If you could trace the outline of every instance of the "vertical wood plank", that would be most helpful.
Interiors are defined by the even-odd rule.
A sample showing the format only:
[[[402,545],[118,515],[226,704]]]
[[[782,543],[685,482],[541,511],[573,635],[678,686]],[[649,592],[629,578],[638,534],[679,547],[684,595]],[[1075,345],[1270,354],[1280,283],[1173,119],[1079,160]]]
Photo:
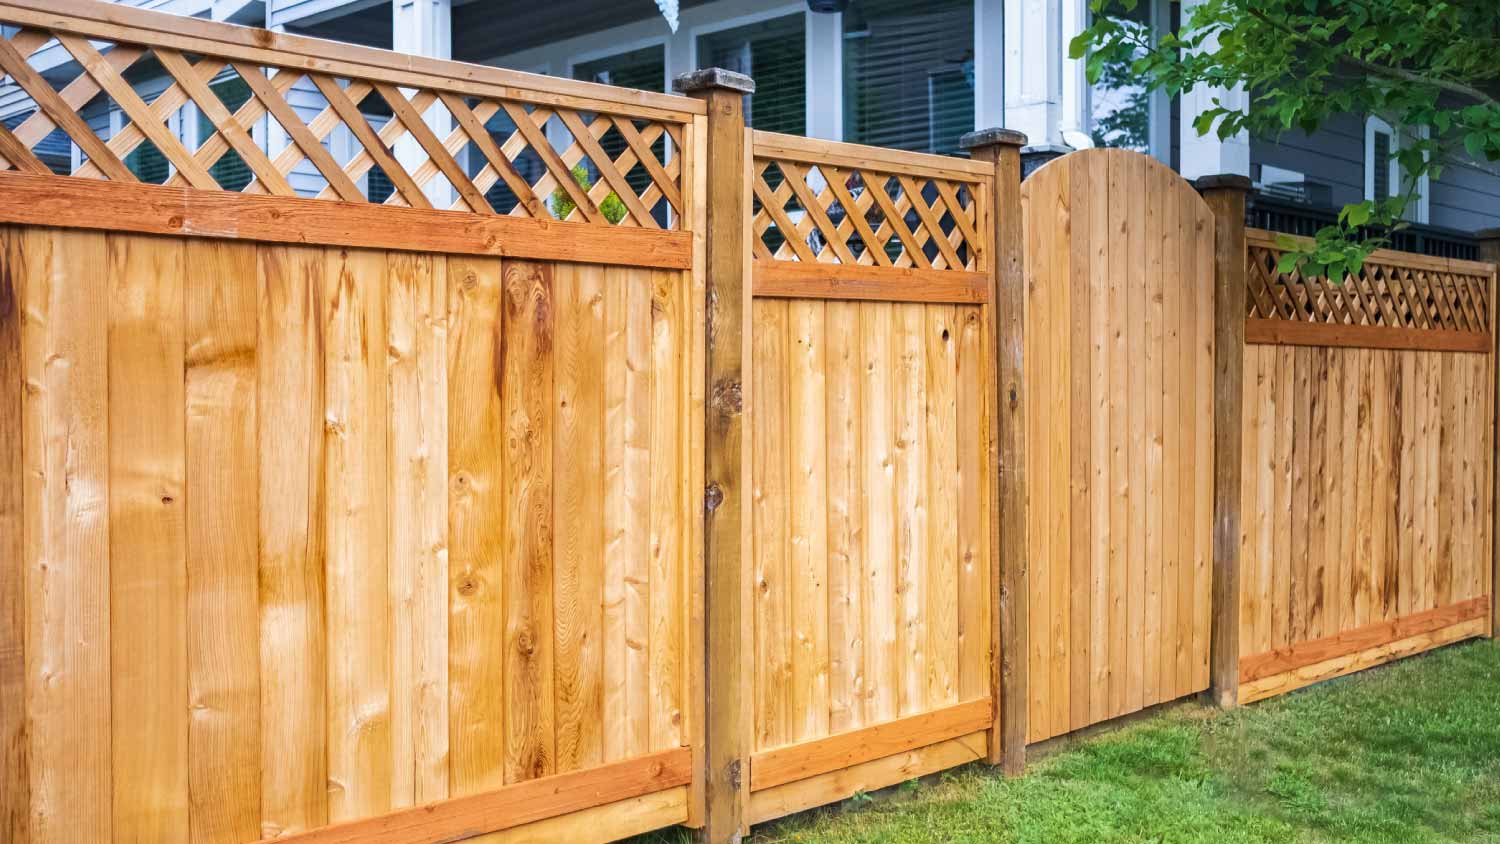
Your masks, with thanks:
[[[1429,438],[1426,442],[1426,451],[1429,495],[1426,501],[1426,515],[1428,527],[1428,566],[1424,584],[1426,603],[1424,608],[1431,609],[1443,606],[1442,593],[1451,559],[1445,555],[1443,543],[1446,530],[1443,524],[1444,504],[1443,498],[1448,483],[1443,474],[1443,409],[1445,400],[1444,379],[1444,361],[1450,356],[1437,352],[1424,353],[1427,364]]]
[[[1043,438],[1053,411],[1053,372],[1059,364],[1051,347],[1056,335],[1050,307],[1056,285],[1027,284],[1025,288],[1025,357],[1030,363],[1029,379],[1038,389],[1025,417],[1026,452],[1034,457],[1028,479],[1027,541],[1030,588],[1022,599],[1028,602],[1028,617],[1035,620],[1034,635],[1029,635],[1028,672],[1029,742],[1055,735],[1052,714],[1055,703],[1051,666],[1057,620],[1051,610],[1052,581],[1057,562],[1051,548],[1052,522],[1060,516],[1053,509],[1050,489],[1054,476],[1051,443]],[[1046,169],[1025,185],[1028,207],[1045,210],[1033,213],[1026,230],[1026,262],[1028,278],[1052,278],[1056,224],[1048,217],[1058,209],[1058,193],[1064,168]]]
[[[897,354],[894,385],[895,472],[897,583],[900,672],[899,714],[903,716],[916,714],[926,709],[926,631],[929,503],[927,487],[927,464],[925,325],[923,305],[895,305],[893,346]]]
[[[387,522],[389,403],[388,397],[386,303],[386,253],[365,250],[328,250],[328,282],[323,299],[326,430],[327,580],[329,821],[363,818],[389,810],[392,798],[391,689],[391,618]]]
[[[257,451],[259,458],[261,757],[262,833],[273,836],[319,827],[329,822],[328,800],[325,604],[324,373],[325,336],[320,322],[327,278],[322,249],[264,246],[259,249],[260,288],[257,345]]]
[[[114,833],[120,840],[186,841],[188,837],[187,585],[185,487],[184,282],[185,254],[182,242],[115,235],[107,237],[109,293],[109,545]]]
[[[1415,355],[1408,352],[1401,355],[1399,365],[1400,419],[1398,453],[1400,476],[1397,496],[1400,543],[1398,549],[1397,615],[1408,615],[1413,610],[1414,561],[1417,551],[1415,511],[1413,503],[1416,492],[1416,464],[1414,444],[1416,434],[1417,394]]]
[[[959,324],[955,308],[948,305],[924,305],[927,401],[926,408],[929,521],[926,580],[927,654],[926,698],[929,709],[958,703],[961,666],[959,660],[960,598],[959,511],[958,425],[978,424],[978,416],[960,423],[957,414]]]
[[[895,458],[893,416],[894,365],[893,350],[895,306],[884,303],[863,302],[859,304],[863,368],[861,400],[864,508],[864,552],[867,563],[865,602],[867,609],[865,632],[867,719],[872,724],[896,719],[899,711],[899,674],[901,659],[898,647],[900,625],[897,621]]]
[[[1101,155],[1090,156],[1087,181],[1092,187],[1088,216],[1089,264],[1089,347],[1090,403],[1083,411],[1090,415],[1090,462],[1092,473],[1089,490],[1090,554],[1090,648],[1089,721],[1096,724],[1110,717],[1110,651],[1113,646],[1110,623],[1114,589],[1110,569],[1112,536],[1110,521],[1114,477],[1111,473],[1112,450],[1110,409],[1115,383],[1111,381],[1110,292],[1114,272],[1110,262],[1110,217],[1111,205],[1108,160]]]
[[[190,839],[195,842],[250,841],[261,836],[260,644],[258,582],[258,474],[256,409],[258,258],[255,244],[199,239],[186,241],[185,332],[187,610],[188,658]]]
[[[792,707],[791,738],[799,742],[829,734],[829,595],[826,385],[825,304],[819,301],[789,301],[787,308],[788,455],[790,464],[788,494],[788,625],[790,630]]]
[[[1051,255],[1045,327],[1047,367],[1043,372],[1047,414],[1036,454],[1044,454],[1047,468],[1046,508],[1041,529],[1046,536],[1047,602],[1037,617],[1050,618],[1050,629],[1045,657],[1049,682],[1049,698],[1046,708],[1048,735],[1059,735],[1067,732],[1072,711],[1069,664],[1071,631],[1070,596],[1072,591],[1070,471],[1073,431],[1068,404],[1072,385],[1070,349],[1071,278],[1073,214],[1071,209],[1073,168],[1062,169],[1057,178],[1055,215],[1060,224],[1043,233],[1043,247]]]
[[[1343,456],[1346,443],[1345,424],[1344,382],[1348,367],[1344,349],[1330,349],[1326,392],[1328,399],[1327,434],[1327,473],[1329,484],[1326,494],[1328,502],[1328,546],[1325,569],[1325,636],[1344,630],[1343,594],[1348,548],[1347,537],[1349,512]]]
[[[1296,518],[1294,512],[1294,424],[1296,416],[1295,347],[1277,347],[1275,351],[1277,416],[1275,428],[1276,472],[1272,512],[1280,524],[1274,529],[1269,603],[1271,610],[1269,624],[1269,648],[1287,648],[1290,616],[1290,570],[1292,562],[1292,538],[1295,531],[1290,522]]]
[[[505,483],[506,427],[502,397],[503,272],[500,260],[454,256],[447,261],[447,437],[449,565],[448,644],[449,790],[453,797],[498,788],[505,783],[505,601],[506,526],[509,515]]]
[[[16,268],[23,294],[22,356],[26,386],[23,407],[23,436],[26,448],[24,549],[26,577],[25,665],[31,796],[30,829],[33,841],[108,841],[112,839],[111,719],[111,633],[107,371],[108,302],[106,238],[103,234],[28,228],[17,233]]]
[[[1373,350],[1361,349],[1355,355],[1358,371],[1357,398],[1355,498],[1353,502],[1355,517],[1356,554],[1353,559],[1354,570],[1350,585],[1353,603],[1353,621],[1355,628],[1364,627],[1370,623],[1370,585],[1372,573],[1374,544],[1373,502],[1374,492],[1372,425],[1371,387],[1373,364]]]
[[[447,260],[443,257],[392,252],[388,254],[389,442],[389,573],[392,659],[391,704],[393,768],[392,806],[426,803],[449,796],[449,611],[448,412],[447,347],[448,291]]]
[[[29,747],[26,731],[26,560],[25,470],[32,466],[25,452],[23,432],[26,373],[23,358],[23,305],[26,301],[25,259],[21,229],[0,226],[0,461],[12,468],[0,482],[0,836],[17,844],[30,844],[31,795]]]
[[[1290,554],[1288,565],[1288,621],[1287,642],[1291,644],[1307,640],[1310,508],[1310,456],[1311,390],[1310,378],[1313,350],[1304,346],[1291,350],[1293,361],[1292,427],[1291,458],[1292,468]]]
[[[788,328],[789,302],[782,300],[761,300],[754,303],[753,339],[756,364],[752,459],[752,500],[754,509],[755,641],[756,749],[765,749],[790,743],[792,702],[789,597],[788,522],[790,434],[789,429]]]
[[[1224,287],[1216,286],[1211,296],[1208,287],[1199,284],[1193,305],[1198,338],[1194,346],[1196,369],[1194,400],[1195,437],[1193,594],[1204,597],[1194,602],[1193,641],[1194,690],[1211,687],[1215,628],[1238,631],[1236,620],[1216,615],[1220,606],[1232,615],[1237,607],[1228,569],[1233,568],[1238,577],[1238,563],[1230,561],[1237,547],[1234,541],[1239,514],[1219,513],[1216,503],[1220,499],[1217,476],[1221,471],[1227,474],[1221,500],[1233,507],[1234,474],[1241,470],[1234,455],[1238,450],[1238,433],[1232,432],[1221,441],[1217,421],[1240,409],[1221,406],[1220,401],[1234,402],[1238,394],[1232,387],[1240,381],[1236,375],[1243,352],[1242,336],[1217,332],[1220,309],[1243,311],[1243,277],[1232,272]],[[1191,242],[1196,246],[1196,278],[1216,277],[1221,253],[1244,268],[1243,215],[1229,214],[1221,224],[1211,207],[1198,206]],[[1223,601],[1216,603],[1208,597],[1223,589]],[[1229,643],[1221,639],[1217,645],[1227,648]]]
[[[1146,409],[1148,403],[1145,358],[1147,339],[1147,249],[1142,226],[1146,217],[1146,164],[1138,156],[1125,156],[1125,186],[1129,216],[1120,222],[1122,235],[1126,242],[1126,262],[1122,270],[1126,277],[1127,292],[1126,327],[1129,368],[1128,375],[1128,526],[1127,533],[1128,555],[1127,578],[1123,585],[1127,598],[1126,664],[1126,706],[1129,711],[1139,710],[1145,703],[1145,628],[1147,549],[1146,536],[1148,499],[1146,481],[1147,442]]]
[[[552,512],[553,476],[552,454],[555,311],[553,266],[535,262],[511,261],[502,265],[505,315],[500,331],[501,393],[505,448],[503,494],[506,508],[504,544],[505,653],[505,782],[514,783],[549,775],[556,772],[554,686],[553,599],[554,554]]]
[[[1143,356],[1136,364],[1144,370],[1144,392],[1141,398],[1144,405],[1144,493],[1145,497],[1143,617],[1143,705],[1150,705],[1165,699],[1162,695],[1163,590],[1164,586],[1162,524],[1163,370],[1164,335],[1163,326],[1163,200],[1168,194],[1164,169],[1146,167],[1144,189],[1147,197],[1142,229],[1145,253],[1144,291]]]
[[[1111,153],[1107,157],[1110,230],[1108,264],[1112,269],[1109,280],[1109,368],[1110,402],[1109,411],[1110,453],[1109,577],[1112,599],[1109,609],[1110,718],[1128,712],[1127,645],[1129,630],[1127,581],[1130,563],[1129,533],[1130,453],[1127,444],[1131,429],[1129,414],[1130,373],[1135,367],[1130,366],[1127,341],[1128,311],[1128,249],[1125,241],[1128,236],[1129,197],[1131,191],[1123,156]]]
[[[1069,363],[1068,406],[1069,446],[1068,469],[1072,482],[1069,487],[1069,548],[1070,588],[1068,597],[1069,631],[1068,654],[1070,712],[1067,726],[1072,731],[1090,724],[1091,648],[1093,641],[1090,609],[1093,595],[1091,572],[1092,542],[1090,517],[1092,436],[1090,404],[1091,373],[1091,276],[1092,190],[1088,169],[1076,168],[1077,177],[1071,180],[1069,210],[1069,312],[1064,323],[1069,326],[1067,354]]]
[[[604,458],[603,429],[605,316],[603,267],[559,263],[554,270],[555,315],[554,408],[556,431],[552,445],[555,486],[552,503],[554,524],[558,526],[555,565],[556,713],[557,773],[595,766],[603,762],[602,639],[604,528]]]
[[[1438,429],[1435,436],[1437,492],[1435,501],[1437,515],[1436,528],[1437,544],[1434,579],[1435,586],[1434,607],[1443,607],[1452,604],[1456,562],[1455,518],[1459,510],[1460,487],[1456,456],[1458,450],[1457,407],[1459,389],[1456,380],[1457,356],[1450,354],[1437,355],[1434,410]]]
[[[829,301],[826,312],[827,336],[837,340],[828,346],[826,358],[827,417],[826,434],[828,501],[828,563],[830,670],[830,732],[838,733],[865,725],[865,668],[864,647],[866,622],[863,513],[865,508],[863,478],[861,361],[862,349],[858,303]],[[976,632],[984,645],[988,634]],[[981,689],[987,685],[987,673],[981,681]]]
[[[1328,533],[1328,508],[1331,503],[1325,493],[1327,488],[1328,398],[1328,372],[1329,350],[1316,348],[1310,351],[1311,363],[1307,388],[1309,405],[1306,451],[1310,465],[1307,476],[1308,509],[1307,561],[1305,594],[1306,598],[1306,637],[1313,640],[1325,636],[1324,613]]]
[[[991,424],[984,406],[988,380],[988,330],[980,308],[958,308],[957,313],[955,409],[956,439],[958,570],[957,594],[958,614],[958,699],[965,701],[994,696],[990,684],[990,662],[999,656],[990,652],[990,593],[991,571],[987,523],[990,478],[986,427]]]
[[[678,458],[684,437],[681,427],[686,416],[682,373],[685,352],[686,318],[678,292],[683,279],[680,273],[657,271],[641,278],[652,289],[651,472],[651,632],[650,636],[651,750],[659,750],[683,746],[685,677],[686,551],[683,545],[685,510],[681,497],[680,473],[686,469]]]
[[[1194,600],[1190,589],[1182,589],[1184,578],[1191,586],[1190,566],[1182,566],[1182,475],[1184,468],[1182,437],[1187,417],[1182,413],[1182,386],[1185,359],[1182,348],[1184,292],[1184,279],[1182,210],[1187,204],[1174,176],[1159,170],[1163,194],[1161,227],[1162,273],[1161,295],[1162,345],[1160,356],[1162,404],[1160,497],[1156,506],[1161,510],[1162,628],[1160,643],[1163,700],[1187,695],[1191,681],[1191,616]],[[1188,334],[1190,345],[1197,331]]]

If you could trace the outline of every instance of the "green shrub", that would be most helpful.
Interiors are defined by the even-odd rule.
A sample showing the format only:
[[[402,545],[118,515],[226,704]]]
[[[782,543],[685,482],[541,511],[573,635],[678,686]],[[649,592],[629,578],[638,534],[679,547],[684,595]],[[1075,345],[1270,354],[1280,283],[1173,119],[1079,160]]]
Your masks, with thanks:
[[[576,203],[560,185],[552,194],[550,200],[553,214],[560,220],[566,220],[576,207]],[[627,210],[624,204],[615,192],[610,192],[600,204],[600,210],[610,223],[617,224],[625,217]],[[587,193],[593,185],[585,166],[581,163],[574,166],[571,172],[576,183]]]

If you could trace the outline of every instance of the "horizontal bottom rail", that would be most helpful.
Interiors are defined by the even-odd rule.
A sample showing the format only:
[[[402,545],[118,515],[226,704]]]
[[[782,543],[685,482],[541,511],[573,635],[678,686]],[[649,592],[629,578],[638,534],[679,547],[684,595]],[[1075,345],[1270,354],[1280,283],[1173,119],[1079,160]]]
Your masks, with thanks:
[[[1301,322],[1289,320],[1256,318],[1245,321],[1245,343],[1255,345],[1278,345],[1364,348],[1377,349],[1489,353],[1492,347],[1490,334],[1483,332],[1386,326],[1349,325]]]
[[[758,791],[854,766],[866,762],[987,729],[991,726],[993,709],[990,699],[986,698],[824,738],[773,749],[753,755],[750,763],[751,791]]]
[[[985,758],[988,745],[988,732],[977,731],[956,738],[890,755],[823,774],[751,793],[746,815],[748,823],[757,824],[842,800],[861,792],[870,792]]]
[[[790,261],[756,260],[753,264],[753,295],[762,298],[791,298],[961,304],[983,304],[989,299],[989,278],[988,274],[963,270],[946,270]]]
[[[430,803],[377,816],[270,839],[280,844],[442,844],[531,824],[663,792],[682,791],[668,800],[627,803],[622,809],[627,815],[647,811],[655,821],[668,817],[674,818],[639,832],[686,821],[686,787],[691,781],[692,755],[690,749],[680,748],[595,768],[540,778],[487,792]],[[616,828],[609,828],[597,840],[608,841],[618,837]],[[558,840],[578,841],[583,836],[573,835]],[[678,818],[674,807],[680,802],[682,810]]]
[[[0,172],[0,222],[161,235],[188,236],[292,244],[506,257],[666,269],[691,269],[693,260],[692,233],[448,211],[110,182],[81,178]]]
[[[1489,635],[1488,597],[1410,617],[1406,619],[1368,627],[1298,646],[1298,653],[1277,658],[1275,654],[1255,655],[1241,661],[1242,678],[1238,703],[1245,704],[1283,694],[1326,680],[1353,673],[1466,639]],[[1476,614],[1468,607],[1480,600],[1486,601],[1482,611]],[[1245,680],[1247,662],[1253,673]],[[1340,640],[1336,646],[1330,640]]]

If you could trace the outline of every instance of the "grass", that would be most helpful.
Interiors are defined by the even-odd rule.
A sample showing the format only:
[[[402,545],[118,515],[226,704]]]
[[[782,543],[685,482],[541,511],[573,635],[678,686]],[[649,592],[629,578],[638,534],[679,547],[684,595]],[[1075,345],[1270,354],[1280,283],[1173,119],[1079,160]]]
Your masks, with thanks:
[[[970,766],[755,829],[755,844],[1068,844],[1202,842],[1233,844],[1260,842],[1400,842],[1488,842],[1500,844],[1500,642],[1482,641],[1453,647],[1224,714],[1193,704],[1175,706],[1130,725],[1086,738],[1063,741],[1058,750],[1032,762],[1025,777],[1008,780],[981,766]],[[685,833],[675,830],[638,840],[658,844],[687,841]]]

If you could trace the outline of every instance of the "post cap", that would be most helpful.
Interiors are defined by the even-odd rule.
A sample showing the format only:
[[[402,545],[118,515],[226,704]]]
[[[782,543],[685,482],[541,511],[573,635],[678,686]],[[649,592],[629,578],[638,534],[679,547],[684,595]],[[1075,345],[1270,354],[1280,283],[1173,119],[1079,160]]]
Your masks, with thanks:
[[[1478,240],[1483,241],[1500,240],[1500,228],[1487,228],[1475,232],[1474,237]]]
[[[1247,192],[1253,190],[1253,181],[1247,176],[1236,174],[1216,174],[1199,177],[1194,183],[1197,189],[1201,191],[1219,189],[1226,189],[1239,190]]]
[[[673,89],[679,93],[688,94],[701,91],[719,89],[732,91],[744,94],[752,94],[757,88],[752,78],[744,74],[716,67],[696,70],[678,75],[673,81]]]
[[[959,147],[965,150],[994,145],[1004,145],[1022,147],[1029,141],[1024,133],[1004,128],[994,127],[979,130],[965,134],[959,139]]]

